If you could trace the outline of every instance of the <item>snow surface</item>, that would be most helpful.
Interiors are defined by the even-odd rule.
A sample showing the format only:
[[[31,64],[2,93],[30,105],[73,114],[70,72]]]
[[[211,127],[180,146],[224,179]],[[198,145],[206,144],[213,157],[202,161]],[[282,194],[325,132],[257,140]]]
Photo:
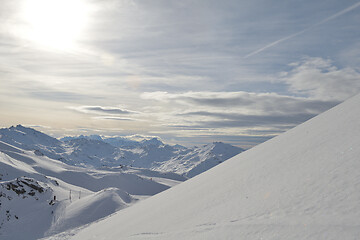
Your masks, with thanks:
[[[28,150],[36,150],[36,155],[40,156],[44,155],[71,165],[96,168],[113,167],[124,165],[141,168],[146,168],[157,171],[170,172],[174,172],[188,177],[192,177],[205,171],[234,156],[243,151],[243,149],[219,142],[217,142],[199,147],[188,148],[178,145],[173,146],[165,144],[156,138],[148,139],[144,139],[138,142],[122,137],[102,137],[97,135],[73,137],[66,137],[60,141],[36,130],[19,125],[15,127],[0,129],[0,140],[14,146]]]
[[[359,239],[360,233],[360,107],[360,94],[351,99],[281,135],[251,149],[187,181],[157,195],[140,202],[82,230],[73,237],[74,232],[67,235],[62,234],[62,239],[128,239],[282,239],[337,239]]]
[[[95,169],[89,169],[68,165],[60,161],[49,158],[37,150],[33,151],[24,150],[4,142],[0,141],[0,239],[15,240],[25,239],[30,240],[52,235],[99,220],[119,210],[130,206],[139,200],[158,193],[187,179],[182,176],[172,173],[157,172],[145,169],[126,167]],[[39,141],[33,138],[28,143]],[[25,146],[20,141],[17,146]]]

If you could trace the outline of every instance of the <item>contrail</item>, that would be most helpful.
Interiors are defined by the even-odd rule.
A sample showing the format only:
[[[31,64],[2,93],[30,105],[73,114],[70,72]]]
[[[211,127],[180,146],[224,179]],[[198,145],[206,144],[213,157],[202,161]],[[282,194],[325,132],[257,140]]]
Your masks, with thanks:
[[[284,41],[285,41],[301,34],[315,27],[323,24],[344,14],[360,6],[360,2],[358,2],[347,8],[343,10],[342,10],[335,14],[330,16],[331,17],[325,18],[325,19],[302,30],[298,32],[280,39],[269,44],[257,50],[250,53],[243,58],[248,58],[261,52]]]

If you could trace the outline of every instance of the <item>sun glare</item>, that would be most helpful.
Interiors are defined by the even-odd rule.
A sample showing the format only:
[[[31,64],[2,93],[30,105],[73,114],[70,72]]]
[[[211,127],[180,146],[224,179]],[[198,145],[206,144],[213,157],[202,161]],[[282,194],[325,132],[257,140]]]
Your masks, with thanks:
[[[24,2],[22,15],[25,25],[24,31],[25,37],[33,41],[43,47],[48,47],[63,50],[75,47],[77,41],[80,38],[87,23],[89,9],[86,3],[81,0],[27,0]]]

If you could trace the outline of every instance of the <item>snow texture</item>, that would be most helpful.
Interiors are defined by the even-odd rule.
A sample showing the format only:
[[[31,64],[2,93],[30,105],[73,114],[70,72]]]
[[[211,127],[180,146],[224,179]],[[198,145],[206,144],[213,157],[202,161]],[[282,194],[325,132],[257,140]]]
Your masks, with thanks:
[[[91,225],[77,233],[69,233],[68,237],[72,239],[189,239],[294,239],[335,239],[358,239],[360,235],[360,114],[360,94],[351,99],[279,136],[240,154],[200,175],[139,203],[97,223]]]
[[[158,193],[187,179],[174,173],[162,173],[144,169],[126,167],[106,168],[98,170],[71,166],[57,160],[50,159],[38,150],[32,151],[21,149],[4,142],[0,141],[0,239],[13,240],[30,240],[52,235],[91,223],[114,213],[135,203],[139,200]],[[29,138],[28,143],[40,142],[38,139]],[[57,144],[56,140],[50,140],[51,144]],[[24,147],[25,144],[18,142],[18,146]],[[42,140],[42,144],[48,144]]]
[[[138,141],[131,140],[123,137],[102,137],[97,135],[73,137],[66,137],[60,141],[33,129],[18,125],[15,127],[0,129],[0,140],[17,147],[28,150],[34,150],[36,155],[40,156],[44,155],[71,165],[96,168],[107,167],[114,167],[124,165],[141,168],[145,168],[157,171],[170,172],[174,172],[189,178],[201,173],[238,154],[243,151],[243,149],[219,142],[217,142],[199,147],[188,148],[178,145],[173,146],[166,144],[155,138]]]

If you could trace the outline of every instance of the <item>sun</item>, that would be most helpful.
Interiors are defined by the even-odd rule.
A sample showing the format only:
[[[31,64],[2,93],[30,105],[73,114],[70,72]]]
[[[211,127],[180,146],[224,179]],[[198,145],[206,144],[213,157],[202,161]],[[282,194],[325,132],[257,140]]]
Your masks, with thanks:
[[[26,38],[36,43],[42,47],[53,48],[61,50],[66,50],[74,47],[83,33],[88,21],[89,7],[84,0],[26,0],[24,3],[21,14],[25,24],[23,31]]]

